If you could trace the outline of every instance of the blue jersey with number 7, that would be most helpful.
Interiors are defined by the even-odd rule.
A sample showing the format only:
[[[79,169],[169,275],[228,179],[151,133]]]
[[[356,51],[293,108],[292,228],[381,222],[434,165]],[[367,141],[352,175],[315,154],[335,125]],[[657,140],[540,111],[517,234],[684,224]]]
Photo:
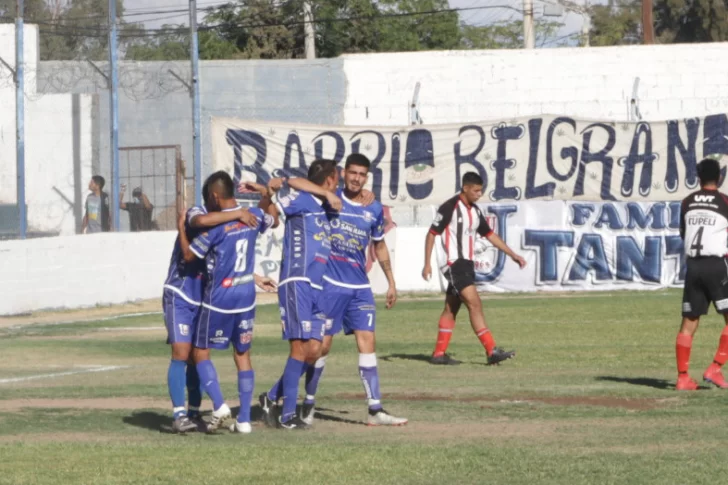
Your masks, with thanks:
[[[207,278],[203,296],[202,305],[211,310],[224,313],[237,313],[251,310],[255,307],[256,294],[254,279],[256,239],[258,235],[265,232],[273,223],[273,218],[258,208],[250,208],[250,212],[258,219],[258,226],[254,228],[237,221],[219,225],[197,236],[190,244],[191,251],[198,257],[205,260],[207,271]]]

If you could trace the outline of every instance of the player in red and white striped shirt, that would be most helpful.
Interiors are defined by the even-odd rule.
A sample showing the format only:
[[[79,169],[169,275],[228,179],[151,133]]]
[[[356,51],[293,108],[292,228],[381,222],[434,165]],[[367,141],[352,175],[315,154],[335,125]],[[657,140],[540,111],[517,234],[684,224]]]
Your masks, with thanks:
[[[483,345],[487,354],[488,364],[496,364],[515,355],[513,351],[505,351],[497,347],[490,331],[486,324],[481,301],[475,285],[474,250],[477,235],[484,237],[498,249],[504,252],[523,269],[527,262],[512,250],[489,226],[481,210],[476,204],[482,195],[483,181],[478,174],[471,172],[463,175],[462,192],[441,205],[426,238],[425,263],[422,275],[428,281],[432,274],[430,262],[436,236],[440,234],[448,262],[440,269],[449,282],[446,294],[445,307],[440,317],[437,343],[430,362],[434,364],[447,365],[456,365],[461,362],[451,358],[446,352],[455,324],[456,317],[462,303],[468,308],[472,328]]]

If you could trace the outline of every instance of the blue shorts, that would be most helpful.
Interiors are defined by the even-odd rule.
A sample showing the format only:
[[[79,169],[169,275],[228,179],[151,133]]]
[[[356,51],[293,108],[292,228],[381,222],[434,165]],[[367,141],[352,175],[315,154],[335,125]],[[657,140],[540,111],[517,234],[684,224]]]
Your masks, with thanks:
[[[332,320],[331,325],[327,325],[325,335],[336,335],[343,329],[345,334],[349,335],[356,331],[375,331],[376,317],[376,306],[371,288],[347,288],[335,285],[326,281],[324,285],[322,296],[319,303],[322,310],[328,319]]]
[[[237,352],[242,353],[248,351],[251,346],[255,316],[255,309],[239,313],[224,313],[211,310],[203,306],[200,312],[194,342],[194,347],[202,349],[216,349],[223,350],[228,348],[232,342]]]
[[[200,306],[186,301],[182,296],[171,290],[165,289],[163,295],[163,312],[165,324],[168,333],[167,344],[183,343],[190,344],[192,341],[200,308]]]
[[[278,287],[279,307],[281,316],[282,336],[283,340],[306,340],[313,339],[323,341],[326,315],[318,308],[319,297],[322,292],[313,288],[307,281],[292,281]]]

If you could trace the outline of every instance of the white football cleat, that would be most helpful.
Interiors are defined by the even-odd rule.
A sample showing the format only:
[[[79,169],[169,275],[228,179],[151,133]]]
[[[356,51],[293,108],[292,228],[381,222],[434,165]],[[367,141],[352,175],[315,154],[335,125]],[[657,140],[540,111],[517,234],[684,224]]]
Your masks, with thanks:
[[[248,434],[252,432],[252,427],[250,423],[246,422],[240,423],[236,421],[234,424],[230,425],[229,430],[234,433]]]
[[[223,424],[225,420],[231,418],[231,410],[227,404],[223,403],[221,407],[217,410],[212,412],[212,416],[210,421],[207,426],[207,432],[215,431],[220,428]]]
[[[307,425],[312,426],[314,422],[315,404],[309,404],[303,403],[301,407],[300,416],[301,420]]]
[[[369,411],[367,422],[367,426],[402,426],[407,424],[408,420],[405,418],[396,417],[389,414],[383,409],[375,411]]]

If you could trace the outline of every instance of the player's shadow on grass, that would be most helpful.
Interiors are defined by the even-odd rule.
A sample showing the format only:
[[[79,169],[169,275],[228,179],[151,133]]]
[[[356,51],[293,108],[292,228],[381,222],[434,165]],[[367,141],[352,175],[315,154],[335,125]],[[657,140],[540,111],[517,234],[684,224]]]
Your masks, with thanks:
[[[345,418],[340,417],[330,414],[324,414],[335,412],[339,414],[350,414],[346,411],[337,411],[325,408],[316,408],[314,416],[315,420],[327,421],[341,423],[355,425],[365,425],[364,421],[357,421]],[[296,411],[300,413],[300,410]]]
[[[164,413],[156,411],[135,411],[129,416],[125,416],[121,419],[125,424],[145,429],[157,431],[168,428],[171,428],[172,418],[169,413]]]
[[[126,416],[122,419],[125,424],[145,429],[156,431],[167,431],[171,430],[173,419],[169,412],[151,411],[135,411],[130,416]],[[263,413],[259,404],[251,406],[251,422],[263,421]],[[231,407],[232,415],[235,418],[239,412],[239,406]],[[211,411],[207,410],[202,412],[202,414],[206,421],[209,421],[209,416]]]
[[[427,354],[391,354],[384,356],[380,357],[380,360],[390,362],[393,360],[398,359],[425,362],[429,363],[431,359],[431,355]]]
[[[598,376],[595,380],[630,384],[633,385],[642,386],[665,390],[670,389],[674,389],[675,383],[667,380],[645,377],[629,377],[607,376]]]

